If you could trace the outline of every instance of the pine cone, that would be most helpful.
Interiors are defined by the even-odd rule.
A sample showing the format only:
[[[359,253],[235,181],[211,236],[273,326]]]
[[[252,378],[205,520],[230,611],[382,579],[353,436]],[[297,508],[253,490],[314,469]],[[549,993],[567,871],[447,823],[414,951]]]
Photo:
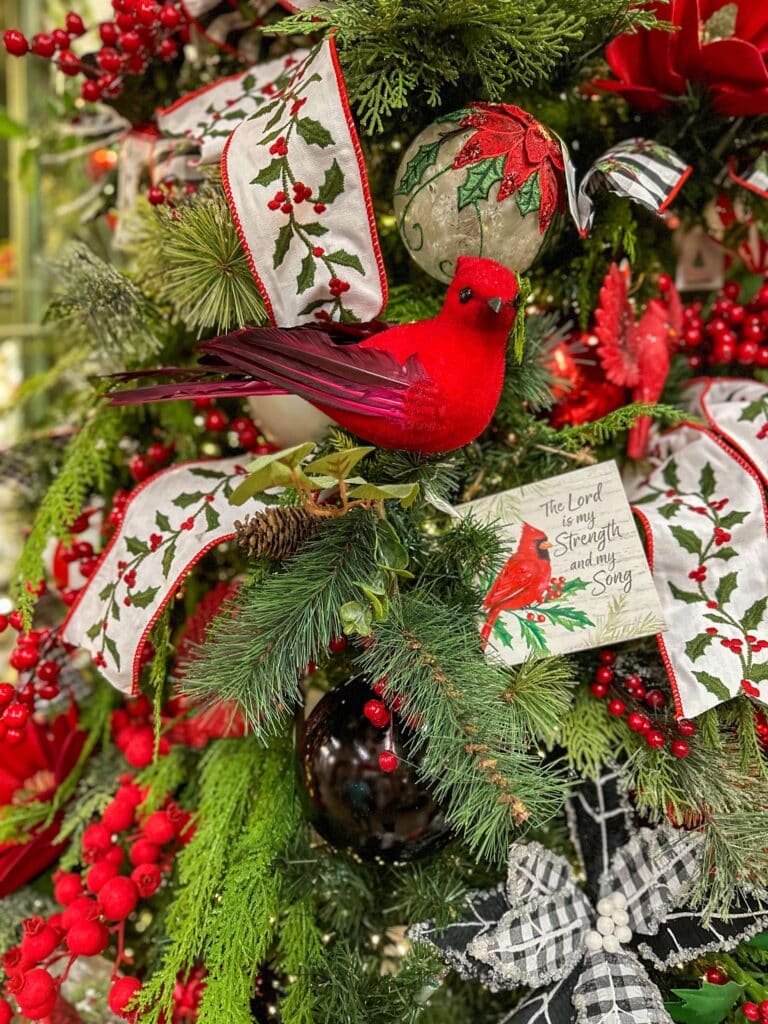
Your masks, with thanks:
[[[238,544],[253,557],[266,557],[279,560],[288,558],[308,539],[315,533],[318,527],[318,520],[303,508],[274,506],[268,508],[262,513],[253,517],[247,516],[244,522],[237,521],[235,525]]]

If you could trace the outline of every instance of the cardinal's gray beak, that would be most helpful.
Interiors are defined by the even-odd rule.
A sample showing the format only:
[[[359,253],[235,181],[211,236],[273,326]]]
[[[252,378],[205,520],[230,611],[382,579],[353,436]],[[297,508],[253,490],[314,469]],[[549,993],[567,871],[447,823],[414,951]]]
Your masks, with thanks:
[[[502,299],[498,297],[495,297],[488,300],[488,305],[491,310],[496,314],[500,313],[502,309],[504,304]]]

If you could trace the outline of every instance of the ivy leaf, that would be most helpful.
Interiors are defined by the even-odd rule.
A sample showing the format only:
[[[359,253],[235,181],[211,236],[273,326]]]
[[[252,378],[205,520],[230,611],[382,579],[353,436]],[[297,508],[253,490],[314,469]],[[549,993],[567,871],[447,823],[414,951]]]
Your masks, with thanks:
[[[131,593],[131,602],[133,606],[143,609],[152,604],[159,590],[159,587],[149,587],[143,590]]]
[[[706,633],[702,633],[697,636],[686,643],[685,648],[685,653],[687,657],[694,661],[701,657],[714,639],[713,635]]]
[[[675,598],[689,604],[701,602],[705,599],[700,594],[693,592],[683,590],[674,585],[673,583],[669,582],[669,587],[672,593]]]
[[[373,446],[361,446],[332,453],[315,460],[308,466],[308,470],[314,475],[326,475],[337,480],[346,480],[356,465],[370,453],[375,450]]]
[[[458,202],[458,207],[460,211],[472,204],[488,198],[492,187],[502,180],[504,172],[505,156],[486,159],[469,166],[466,179],[459,187],[457,194]]]
[[[305,458],[315,449],[314,442],[306,442],[300,445],[264,455],[254,460],[248,467],[250,473],[229,496],[229,502],[237,507],[256,495],[274,486],[294,486],[294,473],[301,482],[309,485],[309,480],[299,467]]]
[[[311,253],[308,253],[302,261],[299,273],[297,277],[297,294],[302,294],[314,285],[316,268],[315,259]]]
[[[730,700],[732,695],[724,685],[718,678],[703,670],[693,672],[693,674],[698,681],[706,690],[714,695],[722,702]]]
[[[742,618],[742,627],[746,633],[752,632],[758,628],[763,620],[768,602],[768,597],[761,597],[756,601],[747,609]]]
[[[670,527],[670,531],[680,546],[690,553],[700,555],[702,550],[702,544],[700,539],[693,531],[678,525],[674,525]]]
[[[442,140],[438,138],[435,142],[420,147],[414,156],[409,160],[394,195],[409,195],[413,189],[421,183],[427,170],[435,164]]]
[[[524,216],[530,213],[538,211],[541,205],[541,193],[539,181],[539,176],[538,172],[529,177],[516,194],[516,201],[520,214]]]
[[[403,508],[409,508],[416,499],[419,489],[419,483],[397,485],[393,484],[384,484],[380,485],[369,483],[357,486],[349,492],[350,498],[364,500],[379,500],[398,499]]]
[[[366,638],[372,634],[373,616],[371,608],[357,601],[344,603],[340,609],[340,615],[343,632],[347,635],[358,635]]]
[[[144,555],[148,554],[150,550],[147,543],[135,537],[125,537],[125,543],[126,547],[130,554],[135,555]]]
[[[201,502],[206,496],[204,492],[198,491],[196,492],[186,492],[182,493],[172,500],[172,503],[179,508],[185,509],[194,504]]]
[[[247,468],[249,472],[255,472],[274,462],[279,462],[292,468],[300,465],[315,448],[315,444],[311,442],[304,443],[260,456],[251,462]]]
[[[701,495],[708,500],[714,492],[716,483],[714,471],[710,463],[708,461],[701,470],[699,481],[699,487]]]
[[[211,503],[206,503],[205,508],[205,515],[207,527],[205,532],[209,532],[219,527],[220,523],[220,517],[218,512]]]
[[[723,529],[728,529],[743,522],[749,515],[749,512],[743,511],[732,511],[720,517],[719,524]]]
[[[317,194],[316,202],[321,204],[330,205],[344,190],[344,175],[336,159],[334,159],[331,166],[326,171],[325,176]]]
[[[325,148],[333,144],[333,138],[330,133],[320,122],[308,117],[297,119],[296,126],[297,133],[309,144]]]
[[[665,483],[671,488],[675,490],[679,490],[679,479],[676,462],[673,459],[667,462],[662,471],[662,476]]]
[[[167,515],[158,510],[155,515],[155,521],[158,528],[163,531],[171,531],[171,524]]]
[[[722,608],[728,601],[737,587],[737,582],[738,574],[734,571],[723,576],[717,587],[715,595],[718,603]]]
[[[723,985],[715,985],[704,981],[699,989],[673,989],[672,994],[679,998],[680,1002],[665,1002],[665,1008],[677,1024],[722,1024],[730,1011],[741,998],[744,988],[735,982],[730,981]]]
[[[262,169],[249,183],[253,185],[267,186],[280,178],[285,162],[285,158],[274,158],[271,163]]]
[[[105,645],[111,656],[118,671],[121,669],[121,662],[116,643],[113,639],[106,635],[104,636]]]
[[[364,275],[364,269],[360,259],[356,254],[351,254],[342,249],[326,255],[326,259],[331,263],[353,269]]]
[[[282,264],[289,250],[293,235],[293,230],[290,222],[281,227],[275,245],[273,257],[273,268],[276,269]]]
[[[407,550],[400,540],[392,525],[386,520],[381,520],[377,526],[377,564],[382,568],[399,572],[407,569],[409,562],[409,556]]]

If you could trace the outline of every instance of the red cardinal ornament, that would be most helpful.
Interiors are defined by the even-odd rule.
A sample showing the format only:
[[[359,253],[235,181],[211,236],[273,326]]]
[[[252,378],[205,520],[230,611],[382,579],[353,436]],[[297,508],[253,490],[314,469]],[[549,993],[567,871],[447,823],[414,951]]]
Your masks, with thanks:
[[[598,354],[608,381],[615,385],[632,389],[632,401],[652,404],[660,398],[669,372],[672,348],[682,329],[682,307],[677,291],[671,283],[667,287],[664,300],[651,299],[639,321],[635,322],[634,311],[628,297],[629,271],[612,264],[602,286],[595,316],[595,334],[598,339]],[[638,419],[630,432],[627,451],[630,458],[641,459],[645,453],[651,421],[647,416]]]
[[[499,615],[505,611],[525,608],[542,600],[551,578],[549,550],[552,546],[544,532],[524,522],[518,549],[505,564],[483,601],[483,608],[488,614],[481,632],[483,644],[487,644]]]
[[[519,289],[514,273],[492,260],[464,256],[459,261],[441,311],[434,319],[393,327],[377,322],[360,326],[334,325],[286,328],[246,328],[202,344],[205,368],[186,372],[186,381],[111,394],[113,405],[199,397],[234,397],[293,393],[306,399],[344,427],[377,446],[429,453],[448,451],[469,444],[488,426],[499,400],[503,383],[507,342],[516,317]],[[224,381],[189,380],[213,373],[228,376]]]

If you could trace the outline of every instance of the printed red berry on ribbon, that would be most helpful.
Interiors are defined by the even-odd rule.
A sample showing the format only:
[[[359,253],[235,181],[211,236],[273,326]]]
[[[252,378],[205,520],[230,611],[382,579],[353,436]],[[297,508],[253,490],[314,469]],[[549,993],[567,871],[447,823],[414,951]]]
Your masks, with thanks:
[[[332,39],[308,51],[299,49],[286,58],[251,67],[246,73],[223,80],[173,106],[158,118],[163,133],[187,140],[198,148],[201,162],[209,163],[221,157],[224,185],[239,234],[273,324],[283,327],[322,319],[350,323],[375,319],[386,304],[386,283],[365,170],[336,55]]]
[[[703,428],[685,424],[657,438],[652,454],[654,467],[649,475],[630,484],[630,496],[647,530],[649,558],[668,628],[659,638],[679,717],[692,718],[742,693],[768,704],[768,597],[760,567],[768,563],[768,531],[763,487],[754,469],[723,440]]]
[[[245,471],[237,458],[186,463],[158,473],[133,492],[120,526],[64,623],[61,636],[69,643],[86,649],[105,678],[116,688],[126,693],[133,692],[137,683],[143,648],[153,625],[187,573],[209,549],[231,538],[240,510],[227,500]]]

